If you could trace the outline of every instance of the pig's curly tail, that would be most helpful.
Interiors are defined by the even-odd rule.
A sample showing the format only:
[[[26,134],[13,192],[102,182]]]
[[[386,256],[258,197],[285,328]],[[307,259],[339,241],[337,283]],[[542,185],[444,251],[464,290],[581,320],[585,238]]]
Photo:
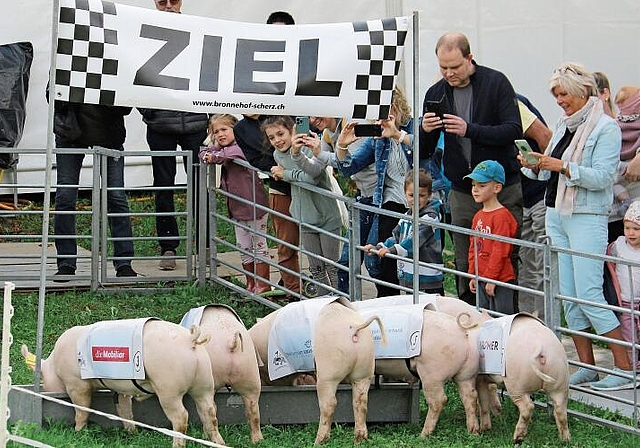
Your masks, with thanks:
[[[377,322],[380,329],[381,335],[381,345],[386,347],[387,343],[386,334],[383,324],[381,320],[378,316],[372,316],[363,323],[355,327],[352,337],[353,342],[358,342],[358,337],[357,333],[361,330],[369,326],[373,321]]]
[[[202,335],[202,330],[198,325],[192,324],[189,329],[191,337],[191,341],[195,349],[195,345],[200,345],[208,343],[212,337],[208,334]]]
[[[472,319],[471,314],[468,312],[464,311],[459,314],[456,318],[457,323],[461,328],[465,330],[469,330],[477,327],[478,325],[479,324],[473,322]],[[463,317],[465,318],[463,323]]]

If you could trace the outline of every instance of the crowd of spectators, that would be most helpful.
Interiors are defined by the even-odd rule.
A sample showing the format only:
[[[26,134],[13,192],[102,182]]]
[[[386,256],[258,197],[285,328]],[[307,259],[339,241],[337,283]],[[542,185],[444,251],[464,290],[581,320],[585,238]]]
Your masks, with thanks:
[[[413,115],[402,89],[395,87],[389,117],[375,122],[380,128],[380,136],[357,137],[359,123],[340,117],[310,117],[311,130],[297,129],[291,116],[246,115],[239,121],[232,116],[140,109],[147,131],[148,147],[155,151],[192,151],[195,166],[184,168],[196,183],[198,160],[223,165],[222,188],[277,212],[248,212],[242,203],[227,201],[229,215],[240,224],[235,234],[243,249],[242,263],[250,293],[270,293],[267,244],[263,236],[269,219],[278,242],[278,260],[283,288],[289,301],[305,297],[297,247],[307,255],[312,283],[321,286],[305,296],[349,291],[349,246],[341,248],[338,236],[344,232],[336,200],[302,184],[335,192],[335,176],[355,184],[355,202],[380,209],[381,213],[361,210],[359,244],[369,275],[375,279],[378,297],[398,294],[401,289],[413,287],[413,238],[418,238],[420,269],[417,283],[422,291],[442,293],[444,233],[437,223],[445,222],[480,232],[481,236],[451,231],[456,270],[476,277],[458,275],[456,281],[458,298],[500,312],[528,311],[544,318],[544,303],[538,296],[515,292],[503,284],[517,284],[541,291],[543,265],[541,251],[485,238],[493,234],[536,242],[547,236],[553,246],[605,255],[608,243],[616,241],[615,254],[637,260],[640,207],[636,201],[640,195],[640,87],[625,86],[613,97],[607,76],[574,63],[563,63],[550,76],[549,89],[561,110],[551,129],[531,100],[516,93],[509,79],[499,71],[476,63],[467,36],[453,31],[440,37],[435,47],[441,78],[426,90],[419,125],[419,145],[414,144]],[[593,389],[611,390],[629,387],[633,363],[623,345],[610,342],[617,374],[600,379],[588,366],[595,364],[591,340],[578,332],[591,331],[615,340],[625,337],[615,312],[594,305],[606,303],[603,286],[604,262],[596,259],[563,253],[559,254],[559,293],[582,301],[563,300],[564,315],[583,366],[571,378],[571,384],[593,383]],[[131,109],[55,102],[56,123],[77,122],[77,135],[55,128],[57,147],[83,148],[97,145],[121,151],[125,135],[123,118]],[[172,189],[160,189],[154,195],[161,270],[174,270],[178,243]],[[78,181],[83,155],[57,154],[56,211],[74,210]],[[57,214],[55,224],[58,253],[57,281],[65,281],[75,273],[75,223],[73,214]],[[117,276],[137,276],[129,261],[133,256],[131,222],[127,216],[109,219],[115,247]],[[152,156],[154,187],[171,187],[175,184],[176,157]],[[624,275],[620,304],[637,308],[639,277]],[[109,158],[108,186],[124,187],[123,158]],[[109,212],[128,214],[128,205],[120,190],[108,193]],[[180,14],[181,0],[154,0],[158,10]],[[268,24],[294,25],[291,15],[278,10],[267,19]],[[234,165],[237,158],[270,175],[264,186],[251,170]],[[533,150],[528,154],[519,153],[513,141],[525,139]],[[413,220],[381,211],[421,216],[420,228],[413,230]],[[413,149],[419,151],[420,166],[413,170]]]

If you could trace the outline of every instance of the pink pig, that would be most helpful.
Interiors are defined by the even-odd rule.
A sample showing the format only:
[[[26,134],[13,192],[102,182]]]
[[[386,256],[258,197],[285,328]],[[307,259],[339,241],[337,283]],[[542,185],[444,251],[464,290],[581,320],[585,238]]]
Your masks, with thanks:
[[[536,318],[526,315],[519,315],[513,321],[506,348],[506,375],[479,375],[477,384],[481,412],[481,430],[491,429],[491,424],[488,407],[494,408],[495,399],[489,388],[490,383],[504,384],[510,397],[519,409],[520,415],[513,436],[514,443],[521,443],[526,435],[534,407],[530,394],[542,390],[546,391],[552,404],[560,439],[564,441],[571,440],[567,422],[568,382],[569,374],[567,357],[563,345],[552,331]],[[479,312],[472,306],[458,299],[439,297],[437,301],[438,309],[443,312],[454,315],[464,311],[468,312],[471,317],[470,324],[475,325],[492,318],[487,314]],[[477,341],[477,330],[474,330],[475,337]]]
[[[205,431],[214,443],[225,444],[219,432],[214,399],[214,384],[209,357],[203,345],[210,337],[201,337],[201,332],[197,325],[188,330],[176,324],[159,320],[149,320],[144,324],[143,337],[143,361],[147,379],[137,381],[140,387],[153,394],[146,393],[137,388],[131,380],[95,379],[82,379],[77,354],[77,343],[86,333],[91,326],[75,326],[65,331],[58,339],[49,357],[42,361],[41,368],[44,392],[67,393],[74,404],[90,408],[93,391],[108,388],[118,393],[117,413],[122,418],[133,420],[131,397],[141,401],[157,394],[161,406],[171,423],[174,431],[186,433],[189,416],[182,401],[184,395],[188,394],[193,398]],[[75,409],[75,429],[80,430],[86,426],[89,412]],[[173,438],[173,447],[184,447],[184,439]],[[24,344],[21,351],[26,360],[33,356]],[[135,430],[134,424],[124,423],[125,429],[131,432]]]
[[[245,413],[251,429],[251,440],[253,444],[263,439],[260,427],[260,413],[258,404],[261,390],[260,374],[258,370],[259,360],[251,338],[247,329],[232,310],[224,306],[206,306],[199,324],[204,333],[212,335],[211,340],[205,345],[210,358],[216,390],[225,386],[233,388],[243,399],[245,406]]]

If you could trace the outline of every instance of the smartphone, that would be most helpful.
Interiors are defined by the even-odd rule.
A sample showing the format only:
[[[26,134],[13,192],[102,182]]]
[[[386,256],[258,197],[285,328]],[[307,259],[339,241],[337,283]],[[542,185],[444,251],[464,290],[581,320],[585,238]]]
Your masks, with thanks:
[[[437,101],[431,100],[426,100],[426,112],[432,112],[441,119],[443,119],[445,111],[444,106],[444,94],[441,99]]]
[[[310,129],[309,118],[310,117],[304,116],[298,116],[295,118],[295,122],[296,134],[309,134]]]
[[[533,151],[528,142],[524,139],[518,139],[513,141],[525,160],[528,164],[533,165],[537,164],[538,160],[536,157],[531,154]]]
[[[354,128],[354,133],[356,137],[382,137],[382,126],[378,124],[357,124]]]

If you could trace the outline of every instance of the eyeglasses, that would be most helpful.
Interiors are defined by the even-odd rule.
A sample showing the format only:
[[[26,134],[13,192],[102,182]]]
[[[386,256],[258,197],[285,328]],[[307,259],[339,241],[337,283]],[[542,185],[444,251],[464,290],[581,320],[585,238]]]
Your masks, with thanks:
[[[161,6],[166,6],[168,2],[169,3],[175,5],[179,4],[183,0],[156,0],[156,3]]]

